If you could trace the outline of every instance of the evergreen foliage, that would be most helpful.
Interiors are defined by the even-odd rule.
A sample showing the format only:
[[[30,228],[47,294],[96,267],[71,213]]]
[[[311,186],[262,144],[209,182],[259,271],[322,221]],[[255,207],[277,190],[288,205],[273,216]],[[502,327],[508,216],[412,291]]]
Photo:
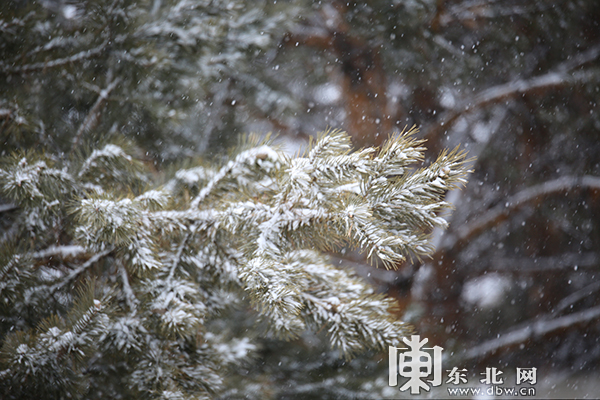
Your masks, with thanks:
[[[97,0],[77,3],[51,0],[41,2],[9,0],[0,4],[0,122],[5,125],[0,133],[3,150],[41,145],[57,152],[71,152],[84,142],[90,144],[108,137],[126,135],[139,143],[152,158],[172,160],[182,155],[194,156],[208,147],[231,147],[227,140],[235,135],[251,115],[279,114],[294,108],[290,96],[274,88],[269,82],[265,60],[269,59],[268,49],[273,48],[293,20],[297,11],[295,7],[241,0],[171,0],[157,1]]]
[[[463,151],[445,152],[427,168],[412,170],[424,150],[410,132],[391,138],[379,152],[372,147],[352,152],[349,136],[339,130],[323,134],[302,156],[290,158],[266,142],[250,143],[220,168],[196,167],[178,170],[164,185],[136,191],[135,181],[151,177],[135,159],[116,144],[108,144],[82,159],[51,160],[46,154],[24,153],[5,157],[0,174],[1,196],[12,204],[10,238],[5,235],[2,245],[2,347],[0,353],[0,390],[3,398],[33,397],[43,393],[49,398],[196,398],[218,393],[229,367],[247,359],[256,347],[251,339],[265,328],[275,337],[295,339],[306,329],[325,332],[332,345],[347,357],[365,349],[383,350],[411,331],[409,326],[393,315],[394,301],[380,294],[348,270],[332,266],[323,252],[351,245],[368,252],[369,257],[389,267],[407,255],[424,256],[431,251],[426,238],[432,227],[446,224],[439,214],[446,206],[444,193],[465,182],[465,159]],[[252,328],[237,336],[213,330],[211,326],[223,326],[249,303],[253,311],[245,314]]]
[[[499,367],[536,366],[540,359],[552,359],[538,368],[538,377],[588,373],[598,367],[599,260],[600,114],[598,110],[600,1],[594,0],[558,2],[463,0],[444,1],[182,0],[5,0],[0,2],[0,341],[1,398],[181,397],[214,386],[213,397],[227,399],[304,398],[323,399],[391,397],[398,390],[387,385],[387,359],[375,334],[390,335],[386,320],[408,319],[422,337],[434,339],[452,359],[472,372],[496,363]],[[478,159],[469,187],[446,198],[457,207],[450,220],[439,197],[451,168],[434,167],[413,176],[410,161],[419,161],[416,139],[427,139],[427,164],[446,147],[462,146]],[[374,146],[382,149],[347,152],[347,137],[332,131],[298,160],[286,158],[267,143],[252,142],[226,161],[222,155],[240,132],[275,130],[292,147],[327,125],[347,131],[355,147]],[[397,272],[371,269],[351,247],[362,249],[377,264],[397,267],[400,257],[408,257]],[[422,133],[383,144],[389,132],[416,124]],[[408,164],[388,160],[401,141]],[[440,215],[452,222],[447,233],[434,228],[431,242],[426,240],[432,226],[446,224]],[[378,294],[383,291],[400,300],[391,315],[384,309],[395,303]],[[354,268],[373,288],[347,272]],[[564,386],[595,392],[576,382]]]
[[[395,303],[347,269],[332,265],[327,254],[348,247],[363,250],[373,262],[391,268],[406,257],[418,259],[433,252],[428,238],[434,227],[446,227],[444,193],[465,183],[465,154],[458,150],[443,153],[429,166],[416,170],[425,149],[413,130],[393,137],[380,148],[352,149],[350,137],[342,131],[327,131],[299,157],[289,157],[269,141],[252,138],[220,166],[189,161],[185,166],[170,162],[183,156],[197,156],[205,147],[226,146],[241,125],[251,119],[278,117],[298,107],[288,86],[284,94],[267,64],[303,1],[273,2],[181,0],[167,1],[98,0],[80,3],[49,1],[9,1],[0,5],[0,307],[0,398],[141,398],[270,397],[269,388],[260,385],[262,377],[247,373],[265,341],[273,348],[293,349],[309,331],[325,337],[337,356],[328,353],[323,365],[340,369],[353,364],[338,364],[339,354],[347,360],[363,351],[381,352],[412,330],[399,319]],[[314,367],[283,350],[278,358],[281,369],[309,376]],[[316,388],[298,386],[289,392],[305,395]],[[331,386],[337,397],[356,393]],[[273,375],[274,366],[265,365],[262,372]]]

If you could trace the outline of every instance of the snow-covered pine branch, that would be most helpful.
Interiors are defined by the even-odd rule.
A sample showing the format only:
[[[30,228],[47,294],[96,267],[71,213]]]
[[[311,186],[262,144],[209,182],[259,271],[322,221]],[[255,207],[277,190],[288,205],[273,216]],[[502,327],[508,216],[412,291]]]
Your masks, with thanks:
[[[215,392],[221,386],[224,370],[231,367],[233,358],[247,358],[255,348],[250,330],[215,332],[212,327],[231,326],[229,319],[241,305],[255,310],[245,316],[249,327],[267,326],[276,338],[295,339],[308,329],[326,334],[332,346],[348,358],[367,348],[380,351],[409,333],[411,328],[394,314],[395,301],[380,294],[346,268],[333,267],[323,252],[353,246],[391,269],[407,256],[424,256],[432,251],[427,238],[433,227],[447,225],[440,213],[446,208],[445,193],[465,182],[466,166],[465,154],[459,151],[443,152],[433,164],[417,169],[424,149],[411,131],[391,138],[381,149],[371,148],[352,151],[348,135],[340,131],[326,132],[300,156],[292,158],[273,148],[268,142],[254,142],[218,168],[194,167],[177,170],[164,186],[142,190],[139,184],[143,166],[117,144],[108,144],[79,161],[50,162],[32,154],[9,158],[0,172],[1,193],[16,206],[10,210],[25,221],[42,216],[33,231],[23,225],[19,234],[35,238],[30,245],[13,247],[1,257],[0,273],[7,279],[0,293],[6,297],[2,307],[14,321],[45,303],[49,309],[39,317],[17,324],[4,340],[0,356],[0,373],[24,376],[42,368],[51,377],[68,372],[78,386],[88,381],[83,371],[92,371],[94,386],[110,380],[109,365],[118,364],[128,392],[154,397],[203,396]],[[51,350],[75,352],[83,366],[47,364]],[[93,281],[87,292],[86,308],[82,308],[72,289]],[[98,331],[94,318],[101,318],[102,332]],[[54,207],[52,213],[40,213],[43,208]],[[224,351],[243,344],[241,351]],[[96,358],[87,352],[99,348]],[[96,300],[88,293],[98,293]]]

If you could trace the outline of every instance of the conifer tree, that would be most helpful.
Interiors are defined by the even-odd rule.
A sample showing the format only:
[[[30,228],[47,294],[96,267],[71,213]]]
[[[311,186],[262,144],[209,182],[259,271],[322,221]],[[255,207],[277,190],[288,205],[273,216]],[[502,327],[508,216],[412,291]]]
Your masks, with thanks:
[[[1,390],[4,398],[22,398],[44,393],[50,398],[105,398],[110,397],[193,398],[218,392],[228,367],[247,358],[254,348],[251,337],[261,331],[261,323],[237,337],[210,328],[227,325],[237,309],[250,305],[254,313],[244,318],[263,322],[269,333],[282,339],[296,339],[305,329],[324,330],[332,345],[347,357],[365,349],[383,350],[409,332],[409,326],[393,317],[393,301],[379,294],[350,271],[332,266],[322,252],[346,245],[356,246],[389,267],[408,255],[419,257],[430,253],[427,234],[433,227],[446,225],[439,213],[447,206],[443,199],[445,192],[465,182],[464,152],[443,152],[431,166],[414,171],[409,168],[422,157],[423,146],[408,133],[390,139],[378,152],[373,147],[351,152],[350,136],[337,130],[321,136],[302,157],[290,158],[266,143],[252,143],[219,168],[201,166],[178,170],[166,184],[142,189],[143,165],[114,143],[93,151],[80,161],[52,159],[48,154],[18,153],[5,158],[0,173],[1,195],[13,205],[3,213],[8,235],[2,239],[2,347],[0,353]]]
[[[194,156],[207,148],[230,147],[228,139],[234,138],[251,116],[277,115],[295,109],[291,96],[273,85],[265,64],[273,55],[272,51],[298,12],[295,6],[244,0],[158,0],[154,1],[98,0],[74,3],[60,0],[36,1],[9,0],[0,5],[0,123],[5,124],[1,133],[2,150],[39,145],[63,152],[113,136],[125,135],[143,147],[150,157],[169,161],[183,156]]]
[[[309,331],[323,336],[343,360],[369,349],[379,353],[412,330],[394,314],[395,303],[347,269],[332,265],[327,254],[348,246],[364,251],[373,262],[391,268],[406,257],[425,257],[433,251],[427,237],[435,226],[444,227],[445,193],[465,183],[465,154],[458,150],[442,152],[432,165],[415,169],[423,159],[423,142],[414,138],[414,130],[391,137],[381,148],[352,149],[350,137],[342,131],[326,131],[301,156],[289,157],[270,141],[251,138],[226,161],[210,163],[196,161],[175,165],[162,161],[196,153],[219,133],[231,138],[239,120],[228,121],[228,103],[247,101],[242,113],[283,112],[294,105],[284,94],[275,95],[264,76],[249,75],[296,9],[265,4],[259,13],[243,1],[154,1],[98,0],[79,5],[60,1],[7,3],[1,6],[0,39],[0,143],[0,398],[161,398],[170,399],[224,397],[266,398],[278,395],[259,385],[261,377],[247,373],[265,340],[299,348],[299,339]],[[234,376],[248,384],[237,388]]]

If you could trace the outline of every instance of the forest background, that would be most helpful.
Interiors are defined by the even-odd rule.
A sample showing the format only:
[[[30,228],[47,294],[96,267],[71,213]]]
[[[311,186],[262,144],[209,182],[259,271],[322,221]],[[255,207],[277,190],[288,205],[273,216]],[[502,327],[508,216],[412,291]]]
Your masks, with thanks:
[[[587,390],[584,379],[600,367],[600,112],[600,3],[594,0],[560,0],[544,2],[520,0],[307,1],[101,0],[83,2],[14,0],[0,5],[0,140],[2,157],[21,150],[46,149],[60,156],[119,140],[159,176],[201,158],[217,163],[248,132],[276,133],[276,143],[291,154],[306,146],[307,140],[330,127],[348,131],[356,148],[382,144],[387,137],[415,124],[420,130],[415,136],[426,140],[425,164],[432,162],[441,150],[459,145],[475,158],[466,188],[449,193],[446,200],[454,206],[448,229],[433,231],[435,250],[431,259],[409,259],[392,270],[371,266],[360,252],[331,253],[331,257],[399,301],[398,317],[413,324],[417,332],[453,355],[454,362],[472,371],[488,368],[538,367],[538,378],[557,388],[548,395],[579,396]],[[258,360],[273,398],[312,393],[369,397],[386,393],[386,355],[369,353],[349,363],[332,356],[325,361],[292,353],[284,367],[269,364],[286,345],[274,343]],[[1,199],[2,227],[10,226],[11,202]],[[315,339],[305,338],[304,348],[325,355]],[[8,243],[11,233],[4,231],[1,243]]]

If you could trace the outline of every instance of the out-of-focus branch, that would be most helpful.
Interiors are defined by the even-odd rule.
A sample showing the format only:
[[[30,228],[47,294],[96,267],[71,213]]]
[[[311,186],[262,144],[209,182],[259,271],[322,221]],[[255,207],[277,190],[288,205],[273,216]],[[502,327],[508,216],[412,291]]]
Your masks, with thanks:
[[[600,45],[596,45],[585,51],[567,59],[556,68],[556,72],[567,72],[582,66],[585,64],[594,60],[600,56]]]
[[[101,110],[105,102],[108,98],[110,94],[121,80],[118,78],[109,82],[109,83],[105,89],[101,90],[96,101],[88,113],[86,117],[79,127],[76,134],[73,139],[72,144],[72,149],[76,148],[84,132],[88,132],[92,130],[97,124],[100,116]]]
[[[12,211],[18,208],[16,205],[12,204],[8,203],[10,204],[4,204],[0,205],[0,213],[2,213]]]
[[[508,4],[504,5],[504,2],[490,1],[486,2],[477,0],[471,1],[462,1],[455,4],[446,4],[451,3],[443,0],[438,0],[437,5],[437,12],[432,20],[432,24],[436,32],[455,22],[458,22],[465,25],[471,25],[479,21],[490,20],[497,18],[518,15],[524,15],[543,12],[550,6],[542,2],[531,2],[531,4],[520,4],[522,5]],[[494,5],[500,5],[499,7]]]
[[[22,65],[9,65],[5,63],[0,63],[0,73],[3,73],[11,75],[29,73],[42,70],[59,67],[78,62],[82,60],[92,58],[100,55],[105,49],[108,44],[108,40],[105,40],[103,43],[96,47],[88,50],[84,50],[68,57],[60,58],[48,61]]]
[[[78,257],[86,254],[87,250],[83,247],[78,245],[54,245],[47,248],[33,253],[31,256],[36,259],[59,258],[63,259],[72,258]]]
[[[527,323],[524,327],[502,334],[497,338],[471,348],[458,358],[462,360],[466,360],[484,357],[504,348],[508,348],[525,342],[531,339],[538,338],[554,332],[558,330],[564,329],[591,321],[600,317],[600,305],[586,310],[554,319],[550,319],[546,316]]]
[[[552,194],[587,188],[596,190],[600,190],[600,177],[590,176],[577,177],[573,176],[567,176],[542,183],[525,189],[509,198],[504,204],[500,204],[487,211],[484,215],[475,218],[472,223],[466,224],[459,228],[455,234],[449,235],[443,246],[437,251],[440,252],[451,249],[455,251],[461,249],[466,246],[472,238],[478,236],[481,232],[499,224],[507,219],[513,213],[525,205],[542,199]]]
[[[490,267],[485,270],[489,271],[518,271],[523,273],[545,271],[577,267],[580,268],[597,268],[600,264],[600,254],[596,252],[588,252],[584,253],[569,253],[548,257],[539,257],[501,258],[491,260]]]
[[[135,314],[137,310],[137,306],[139,302],[136,297],[130,285],[127,270],[119,259],[118,267],[123,287],[123,290],[125,297],[126,302],[130,310],[131,314]]]
[[[570,307],[577,302],[589,296],[600,289],[600,281],[596,281],[573,293],[567,296],[561,300],[553,310],[552,314],[555,315]]]
[[[181,262],[183,252],[190,238],[195,232],[197,228],[197,223],[194,223],[185,235],[179,247],[178,248],[177,253],[173,261],[167,280],[170,281],[174,276],[176,270]]]
[[[569,73],[574,69],[596,59],[600,54],[600,44],[560,64],[552,71],[540,76],[527,79],[520,79],[489,88],[474,96],[462,101],[459,105],[450,110],[431,128],[425,133],[424,138],[433,140],[449,129],[462,115],[492,104],[496,104],[511,98],[576,84],[600,78],[599,72],[586,70]]]

